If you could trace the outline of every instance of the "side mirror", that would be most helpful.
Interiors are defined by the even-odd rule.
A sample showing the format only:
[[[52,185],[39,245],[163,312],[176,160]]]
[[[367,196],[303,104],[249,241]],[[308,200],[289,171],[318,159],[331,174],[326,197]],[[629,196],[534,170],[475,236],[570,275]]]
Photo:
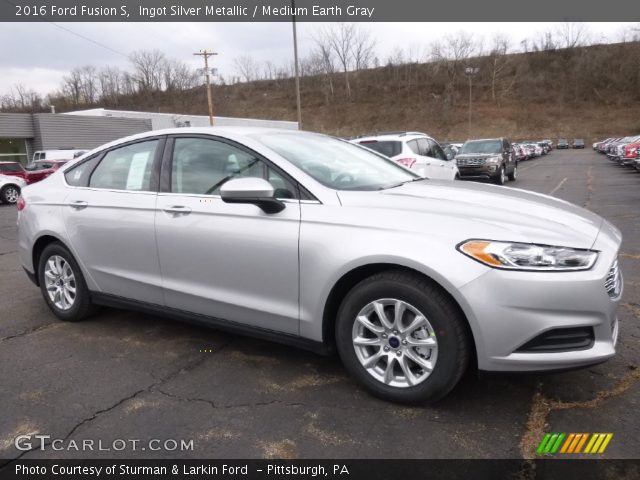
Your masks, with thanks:
[[[240,178],[230,180],[222,185],[220,189],[221,199],[226,203],[254,204],[263,210],[265,213],[272,214],[278,213],[285,208],[285,204],[274,197],[274,188],[269,182],[262,178],[252,177]]]

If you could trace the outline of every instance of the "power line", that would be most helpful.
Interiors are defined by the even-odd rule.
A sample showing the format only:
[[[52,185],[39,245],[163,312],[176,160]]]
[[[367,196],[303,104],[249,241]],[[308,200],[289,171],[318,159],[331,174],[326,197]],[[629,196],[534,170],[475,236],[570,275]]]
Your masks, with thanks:
[[[123,53],[92,39],[83,35],[73,31],[54,22],[48,22],[56,27],[61,29],[71,34],[90,42],[105,49],[129,59],[129,55]]]
[[[54,22],[49,22],[54,26],[69,33],[92,43],[96,45],[128,59],[130,58],[129,55],[123,53],[92,39],[83,35],[73,31]]]
[[[90,42],[100,47],[110,51],[114,53],[129,59],[129,55],[125,54],[110,47],[90,38],[76,32],[60,25],[54,22],[48,22],[58,28],[78,37]],[[9,0],[4,0],[4,2],[15,7],[16,4]]]

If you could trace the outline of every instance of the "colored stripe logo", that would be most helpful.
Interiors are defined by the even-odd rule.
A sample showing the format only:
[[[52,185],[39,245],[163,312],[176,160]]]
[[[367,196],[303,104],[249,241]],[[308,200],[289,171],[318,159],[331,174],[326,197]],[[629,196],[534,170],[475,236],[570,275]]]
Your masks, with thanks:
[[[547,433],[540,443],[536,451],[537,455],[574,454],[584,453],[587,454],[603,454],[613,436],[613,433]]]

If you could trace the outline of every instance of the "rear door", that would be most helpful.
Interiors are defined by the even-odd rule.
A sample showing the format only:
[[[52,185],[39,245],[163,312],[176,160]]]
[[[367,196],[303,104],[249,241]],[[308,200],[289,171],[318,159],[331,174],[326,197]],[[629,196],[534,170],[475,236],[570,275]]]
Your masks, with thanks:
[[[155,234],[155,215],[159,170],[165,137],[159,137],[135,142],[114,148],[88,160],[65,172],[65,179],[71,187],[63,209],[67,233],[76,256],[103,293],[159,305],[163,305],[160,271]]]
[[[214,136],[177,136],[170,139],[163,164],[161,192],[158,197],[156,228],[165,299],[168,307],[261,328],[298,335],[298,293],[299,289],[298,250],[300,215],[298,187],[293,181],[262,157],[238,144]],[[232,204],[221,201],[220,188],[229,178],[258,177],[268,180],[274,187],[276,196],[284,201],[287,207],[279,213],[267,214],[254,204]]]

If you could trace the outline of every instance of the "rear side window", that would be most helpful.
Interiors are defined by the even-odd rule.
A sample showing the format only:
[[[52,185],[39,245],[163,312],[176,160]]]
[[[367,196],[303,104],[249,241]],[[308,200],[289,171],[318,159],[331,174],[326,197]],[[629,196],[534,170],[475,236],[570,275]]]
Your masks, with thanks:
[[[359,143],[368,148],[388,157],[393,157],[398,155],[401,153],[402,147],[401,142],[397,141],[363,141]]]
[[[66,181],[68,185],[78,187],[87,186],[88,182],[88,177],[95,166],[100,157],[99,155],[98,155],[84,161],[78,165],[71,168],[64,173]]]
[[[138,191],[151,191],[151,179],[155,154],[159,140],[150,140],[121,147],[107,152],[92,174],[89,183],[89,187],[115,190]]]
[[[15,173],[20,172],[24,169],[18,164],[5,164],[0,166],[1,171],[6,172],[11,172]]]

